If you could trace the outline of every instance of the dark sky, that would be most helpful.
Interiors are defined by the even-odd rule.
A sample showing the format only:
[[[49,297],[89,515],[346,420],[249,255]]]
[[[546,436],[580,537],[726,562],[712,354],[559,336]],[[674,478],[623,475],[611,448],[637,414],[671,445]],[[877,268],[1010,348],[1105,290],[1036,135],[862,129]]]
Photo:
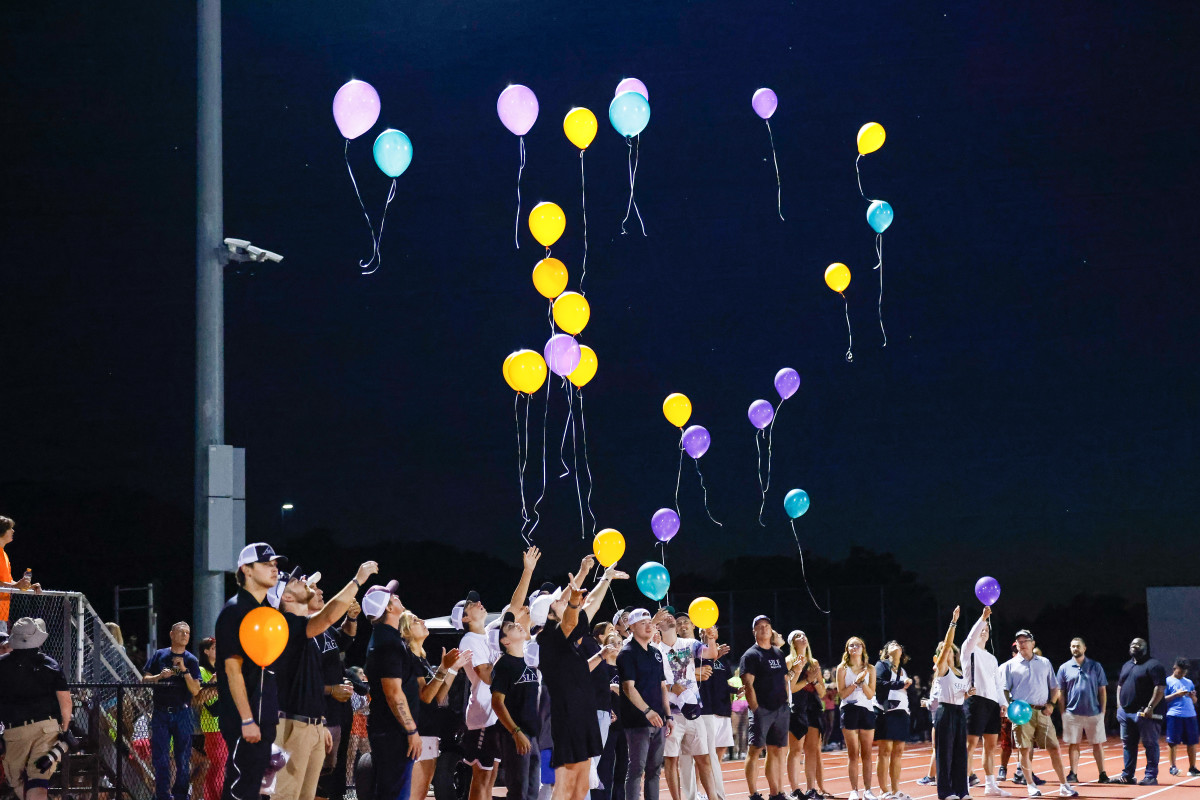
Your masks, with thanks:
[[[499,372],[508,351],[544,345],[547,310],[528,277],[541,252],[522,222],[520,251],[512,246],[518,142],[496,119],[495,97],[511,81],[535,90],[542,112],[527,140],[522,213],[544,198],[568,211],[568,231],[554,249],[577,288],[582,244],[577,151],[564,138],[560,120],[574,104],[594,109],[602,127],[586,157],[591,323],[580,338],[599,352],[600,372],[585,392],[596,517],[626,534],[632,567],[651,556],[650,514],[673,501],[677,435],[659,412],[667,392],[686,392],[714,442],[701,464],[718,528],[705,519],[696,475],[688,463],[681,491],[683,527],[668,556],[679,569],[706,569],[735,554],[794,550],[780,502],[787,488],[807,489],[813,509],[799,522],[807,547],[838,557],[854,543],[889,551],[933,582],[988,574],[1061,592],[1193,581],[1200,542],[1195,216],[1199,5],[1161,0],[1132,3],[554,3],[538,2],[226,3],[224,23],[226,232],[286,255],[282,265],[227,279],[227,441],[248,448],[251,538],[277,537],[279,504],[293,502],[292,531],[328,524],[352,542],[435,539],[511,556],[521,541],[512,397]],[[190,509],[194,407],[195,24],[192,3],[67,4],[56,1],[8,8],[0,38],[6,123],[0,479],[133,488]],[[405,130],[415,149],[388,217],[381,270],[362,278],[356,265],[371,249],[329,109],[335,90],[352,76],[373,82],[384,101],[379,125],[350,148],[369,210],[377,219],[388,184],[371,162],[370,143],[385,124]],[[617,234],[627,198],[626,145],[606,121],[614,86],[630,74],[648,84],[653,117],[642,139],[637,195],[649,236]],[[885,148],[862,161],[866,194],[890,201],[897,216],[885,239],[887,349],[880,349],[872,237],[854,181],[855,131],[870,119],[887,127]],[[556,390],[548,412],[553,466],[538,539],[561,569],[582,548],[573,482],[553,480],[566,402]],[[750,401],[775,398],[771,378],[782,365],[799,369],[804,382],[777,422],[767,528],[760,528]],[[760,85],[779,93],[774,128],[787,222],[779,221],[766,130],[749,105]],[[855,360],[847,365],[842,302],[821,281],[830,261],[848,263]],[[539,397],[527,486],[541,490]],[[134,557],[137,541],[114,541],[113,559]]]

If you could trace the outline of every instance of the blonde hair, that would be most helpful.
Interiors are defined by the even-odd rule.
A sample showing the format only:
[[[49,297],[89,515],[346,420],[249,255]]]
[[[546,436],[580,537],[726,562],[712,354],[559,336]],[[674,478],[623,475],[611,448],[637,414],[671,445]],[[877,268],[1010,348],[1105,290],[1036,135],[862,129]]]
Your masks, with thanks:
[[[123,635],[121,629],[117,623],[113,622],[106,622],[104,625],[117,645],[123,647],[124,643]]]
[[[794,637],[788,643],[790,650],[791,650],[786,660],[786,664],[790,668],[799,662],[799,655],[796,651],[794,643],[794,639],[800,637]],[[806,662],[815,662],[811,648],[811,644],[806,635],[801,630],[800,634],[804,636],[806,644],[803,656]]]
[[[400,616],[398,624],[398,629],[401,636],[408,644],[410,650],[415,655],[424,658],[426,653],[423,647],[423,640],[419,642],[414,641],[412,637],[412,626],[417,617],[411,610],[405,610]]]
[[[952,671],[956,676],[961,677],[962,673],[959,648],[951,642],[952,656],[948,663],[949,671]],[[935,666],[943,651],[944,642],[939,642],[934,655],[933,659]],[[935,672],[935,678],[938,677]]]
[[[862,650],[861,660],[864,667],[869,663],[867,653],[865,642],[860,638],[856,636],[852,636],[847,640],[842,658],[840,664],[851,669],[850,660],[849,647],[851,643],[858,642]]]

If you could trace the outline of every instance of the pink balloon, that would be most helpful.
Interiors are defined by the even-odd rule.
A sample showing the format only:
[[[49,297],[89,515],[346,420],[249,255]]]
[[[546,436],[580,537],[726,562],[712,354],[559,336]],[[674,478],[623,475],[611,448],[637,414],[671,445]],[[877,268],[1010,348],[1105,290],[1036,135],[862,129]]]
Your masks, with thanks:
[[[500,95],[497,101],[497,112],[501,121],[509,131],[518,136],[523,136],[531,129],[537,118],[539,109],[538,102],[533,92],[526,86],[515,84],[507,87]]]
[[[555,374],[561,376],[566,376],[572,372],[578,367],[581,357],[581,351],[578,343],[571,335],[561,333],[553,335],[547,342],[544,349],[544,358],[550,370]]]
[[[775,113],[778,103],[777,97],[774,91],[768,88],[760,88],[752,95],[752,106],[754,110],[762,119],[767,120]]]
[[[368,83],[358,80],[351,80],[342,86],[335,95],[332,108],[335,121],[342,135],[347,139],[354,139],[371,129],[379,118],[381,106],[380,99],[375,89]]]
[[[648,90],[643,82],[635,78],[625,78],[618,83],[614,96],[615,97],[623,93],[632,91],[642,95],[648,102]]]

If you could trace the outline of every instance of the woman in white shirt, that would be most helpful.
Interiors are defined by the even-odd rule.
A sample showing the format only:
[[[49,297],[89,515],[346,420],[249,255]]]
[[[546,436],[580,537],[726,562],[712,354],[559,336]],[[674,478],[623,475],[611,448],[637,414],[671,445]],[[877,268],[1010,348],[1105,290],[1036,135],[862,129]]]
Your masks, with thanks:
[[[974,695],[975,689],[969,689],[963,676],[954,640],[960,608],[956,607],[944,639],[936,649],[934,679],[938,692],[939,699],[935,717],[935,744],[937,756],[937,792],[939,800],[958,800],[969,797],[967,766],[966,730],[963,705],[968,694]]]
[[[894,640],[886,644],[880,654],[880,659],[875,668],[878,712],[875,737],[879,745],[878,760],[878,777],[884,800],[912,800],[909,796],[899,790],[902,757],[910,726],[909,700],[907,689],[913,683],[902,666],[908,659],[902,646]]]
[[[857,637],[851,637],[847,642],[844,654],[836,672],[836,684],[841,700],[842,726],[847,750],[851,788],[848,800],[879,800],[871,791],[871,750],[874,738],[875,720],[874,704],[876,680],[876,673],[869,664],[864,641]],[[860,797],[858,780],[860,773],[864,790]]]

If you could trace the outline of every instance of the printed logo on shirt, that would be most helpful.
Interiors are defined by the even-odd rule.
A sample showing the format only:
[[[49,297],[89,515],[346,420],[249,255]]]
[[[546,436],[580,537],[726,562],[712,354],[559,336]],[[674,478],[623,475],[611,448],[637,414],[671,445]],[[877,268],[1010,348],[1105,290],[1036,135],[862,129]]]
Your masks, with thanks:
[[[767,658],[767,664],[770,669],[780,669],[784,666],[781,660],[773,658]]]
[[[519,679],[514,684],[535,684],[539,683],[538,673],[538,669],[530,666],[526,665]]]

